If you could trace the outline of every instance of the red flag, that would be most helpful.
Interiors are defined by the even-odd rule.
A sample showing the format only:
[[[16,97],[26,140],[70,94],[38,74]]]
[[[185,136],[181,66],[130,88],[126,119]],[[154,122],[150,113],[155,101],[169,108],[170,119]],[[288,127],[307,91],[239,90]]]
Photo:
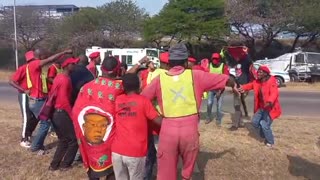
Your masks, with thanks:
[[[93,171],[100,172],[104,171],[112,167],[111,154],[111,145],[114,137],[115,129],[115,122],[114,118],[115,112],[115,106],[114,101],[117,96],[123,93],[122,81],[114,80],[100,77],[84,85],[80,91],[74,106],[73,109],[73,121],[78,142],[83,161],[83,164],[86,169],[91,168]]]

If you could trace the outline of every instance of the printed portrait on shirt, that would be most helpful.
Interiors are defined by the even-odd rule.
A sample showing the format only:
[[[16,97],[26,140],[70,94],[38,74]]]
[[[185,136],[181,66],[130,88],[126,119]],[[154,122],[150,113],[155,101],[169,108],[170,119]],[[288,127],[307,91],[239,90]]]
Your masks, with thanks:
[[[105,142],[108,138],[112,129],[112,128],[114,121],[113,116],[108,112],[106,112],[101,109],[97,107],[91,106],[89,106],[85,108],[79,113],[78,119],[79,125],[85,138],[86,142],[90,144],[91,145],[99,145]]]

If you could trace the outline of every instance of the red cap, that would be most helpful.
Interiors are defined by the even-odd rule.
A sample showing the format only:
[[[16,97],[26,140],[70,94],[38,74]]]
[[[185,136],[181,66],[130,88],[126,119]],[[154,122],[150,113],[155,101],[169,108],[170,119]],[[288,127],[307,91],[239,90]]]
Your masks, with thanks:
[[[25,53],[25,57],[27,62],[31,61],[30,60],[34,59],[34,52],[33,51],[29,51]]]
[[[188,57],[188,62],[195,63],[196,61],[196,59],[192,57]]]
[[[219,53],[213,53],[211,59],[212,59],[212,63],[215,64],[216,64],[220,63],[221,57]]]
[[[261,65],[258,70],[260,70],[266,72],[268,74],[270,74],[271,73],[269,67],[265,66],[266,65]]]
[[[94,52],[90,54],[89,57],[91,59],[96,59],[94,58],[100,57],[100,52]]]
[[[160,54],[160,62],[168,64],[169,62],[169,52],[164,52]]]
[[[71,64],[77,64],[78,63],[80,59],[78,58],[74,58],[72,57],[67,59],[61,64],[62,69],[63,68],[64,68]]]
[[[219,53],[213,53],[211,58],[214,59],[219,59],[220,61],[221,57]]]

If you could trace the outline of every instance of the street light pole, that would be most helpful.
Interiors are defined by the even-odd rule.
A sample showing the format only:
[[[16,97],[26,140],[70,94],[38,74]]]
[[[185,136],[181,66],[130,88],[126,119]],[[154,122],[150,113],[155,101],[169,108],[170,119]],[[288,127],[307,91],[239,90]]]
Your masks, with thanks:
[[[19,66],[18,61],[18,50],[17,35],[17,26],[16,22],[17,24],[16,19],[16,0],[14,0],[13,12],[14,14],[14,27],[15,43],[15,54],[16,64],[16,68],[17,70]]]

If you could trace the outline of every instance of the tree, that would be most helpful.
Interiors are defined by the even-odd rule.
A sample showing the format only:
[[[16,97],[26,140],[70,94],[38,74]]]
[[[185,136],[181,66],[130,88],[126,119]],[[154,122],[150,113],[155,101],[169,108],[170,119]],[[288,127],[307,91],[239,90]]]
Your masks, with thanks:
[[[103,29],[109,40],[119,47],[129,47],[132,41],[140,39],[141,33],[142,35],[143,25],[144,21],[148,18],[148,14],[146,13],[144,9],[139,8],[136,3],[130,0],[116,0],[118,1],[113,1],[102,6],[98,8],[103,14],[103,20],[102,25]]]
[[[292,22],[288,27],[287,31],[294,33],[296,36],[294,41],[291,47],[291,52],[294,51],[298,42],[301,37],[307,37],[307,39],[303,45],[302,43],[302,47],[305,47],[310,43],[314,41],[319,37],[320,29],[320,10],[319,12],[320,5],[318,1],[316,0],[298,0],[294,1],[294,6],[292,6],[290,11],[291,13]]]
[[[24,49],[27,50],[33,49],[36,45],[48,37],[53,25],[53,21],[47,17],[43,16],[42,12],[38,11],[34,11],[32,8],[24,7],[26,8],[21,7],[17,7],[16,11],[17,23],[17,35],[18,43],[23,46]],[[6,11],[3,18],[0,22],[2,28],[1,29],[2,39],[9,40],[13,41],[14,37],[13,20],[13,11]]]
[[[244,40],[245,45],[249,47],[249,52],[254,59],[263,56],[265,51],[271,44],[276,36],[282,31],[286,28],[290,21],[289,14],[289,10],[292,4],[290,0],[284,0],[280,1],[274,0],[258,0],[254,1],[250,0],[226,0],[226,9],[225,13],[232,28],[233,33],[240,35]],[[258,50],[256,47],[257,40],[262,41],[262,48]]]
[[[214,41],[212,40],[222,39],[227,32],[228,28],[227,24],[224,17],[224,0],[170,0],[164,7],[160,12],[159,15],[153,17],[147,20],[144,26],[144,35],[145,39],[155,43],[159,45],[163,37],[167,36],[171,37],[171,41],[169,41],[169,45],[173,39],[180,41],[185,40],[193,44],[199,43],[204,39],[208,41]]]

